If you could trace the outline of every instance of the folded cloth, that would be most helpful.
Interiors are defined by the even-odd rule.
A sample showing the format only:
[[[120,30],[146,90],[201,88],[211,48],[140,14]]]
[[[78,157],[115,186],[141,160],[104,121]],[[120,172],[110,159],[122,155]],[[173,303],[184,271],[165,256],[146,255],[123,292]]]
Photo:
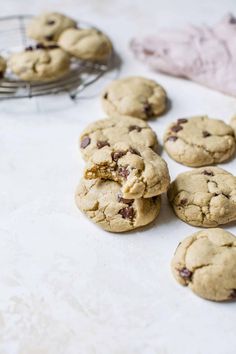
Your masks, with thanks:
[[[141,39],[133,39],[131,42],[131,49],[138,58],[154,70],[166,73],[173,76],[182,77],[192,80],[208,87],[236,97],[236,18],[231,14],[227,14],[222,20],[212,27],[204,25],[200,26],[189,25],[184,29],[180,29],[160,30],[157,34]]]

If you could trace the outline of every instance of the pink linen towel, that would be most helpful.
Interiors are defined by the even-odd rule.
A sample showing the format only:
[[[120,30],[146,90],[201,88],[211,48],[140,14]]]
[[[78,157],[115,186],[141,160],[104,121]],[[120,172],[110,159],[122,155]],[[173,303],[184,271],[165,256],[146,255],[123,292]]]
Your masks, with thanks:
[[[141,39],[133,39],[131,42],[131,49],[138,58],[154,70],[175,76],[189,79],[213,89],[236,97],[236,18],[231,14],[227,14],[222,20],[212,27],[204,25],[200,26],[189,25],[184,29],[179,29],[162,30],[151,36]]]

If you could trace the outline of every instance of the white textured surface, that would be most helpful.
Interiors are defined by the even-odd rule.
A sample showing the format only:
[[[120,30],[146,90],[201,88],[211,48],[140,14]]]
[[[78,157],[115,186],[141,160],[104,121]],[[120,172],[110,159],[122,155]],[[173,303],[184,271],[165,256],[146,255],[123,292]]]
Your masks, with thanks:
[[[105,233],[92,224],[75,209],[73,198],[74,188],[82,172],[83,162],[77,151],[77,138],[87,123],[103,116],[97,97],[72,105],[69,101],[51,97],[37,100],[1,103],[0,126],[0,304],[0,354],[229,354],[234,354],[236,346],[235,326],[236,304],[218,304],[205,301],[195,296],[187,289],[180,286],[173,280],[169,266],[172,255],[179,241],[197,229],[183,223],[175,217],[167,204],[163,202],[161,214],[155,224],[145,230],[121,236]],[[151,123],[160,139],[167,124],[176,118],[202,113],[228,120],[236,111],[236,100],[201,87],[195,84],[148,72],[143,65],[135,61],[128,49],[128,39],[134,35],[148,33],[160,25],[183,25],[187,22],[216,21],[228,10],[236,12],[235,0],[214,0],[182,1],[158,0],[142,1],[80,0],[48,1],[12,0],[4,3],[1,15],[17,13],[36,13],[46,9],[65,11],[75,17],[92,22],[109,33],[124,61],[122,75],[140,74],[156,79],[166,87],[173,104],[171,111],[165,116]],[[172,161],[164,154],[168,162],[172,177],[187,169]],[[222,166],[236,174],[236,160]],[[235,223],[225,227],[236,234]]]

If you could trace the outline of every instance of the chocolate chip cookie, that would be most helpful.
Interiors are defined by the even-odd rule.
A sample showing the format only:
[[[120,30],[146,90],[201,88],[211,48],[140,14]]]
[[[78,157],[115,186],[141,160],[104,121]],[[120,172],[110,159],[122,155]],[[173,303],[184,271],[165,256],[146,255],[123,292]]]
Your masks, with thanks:
[[[109,179],[117,182],[121,185],[121,189],[123,197],[129,199],[142,198],[149,198],[160,194],[166,191],[169,185],[170,179],[167,165],[165,161],[150,148],[123,142],[119,142],[112,146],[106,146],[102,149],[95,152],[88,162],[85,171],[84,175],[86,179],[97,179],[95,178]]]
[[[5,72],[7,67],[6,61],[1,55],[0,58],[0,79],[3,78]]]
[[[164,146],[169,156],[178,162],[188,166],[196,167],[219,163],[227,160],[235,153],[236,145],[233,130],[229,125],[220,120],[215,119],[211,119],[206,116],[198,116],[190,118],[181,118],[179,119],[168,127],[164,137]]]
[[[35,47],[31,46],[27,48],[22,52],[16,53],[11,56],[9,60],[9,66],[13,73],[15,74],[23,80],[30,81],[47,81],[56,79],[61,77],[67,73],[70,69],[70,56],[56,45],[46,46],[40,44]]]
[[[110,118],[96,121],[92,123],[85,129],[81,135],[79,144],[82,155],[85,160],[89,159],[97,150],[101,149],[105,146],[112,146],[118,142],[121,141],[139,144],[156,150],[158,144],[156,135],[149,125],[145,122],[139,119],[134,118],[130,118],[122,119]]]
[[[108,180],[86,180],[82,179],[77,189],[75,198],[78,208],[88,216],[92,221],[100,226],[105,230],[112,232],[123,232],[136,229],[137,228],[151,223],[159,214],[161,201],[160,197],[133,199],[127,199],[123,197],[120,189],[120,185],[116,182]]]
[[[145,120],[149,118],[157,116],[161,114],[166,110],[167,100],[166,93],[163,87],[158,84],[154,81],[141,77],[129,77],[113,81],[105,88],[101,98],[104,111],[109,115],[114,116],[130,116],[139,118]]]
[[[28,37],[32,38],[41,43],[51,44],[57,41],[61,33],[65,30],[69,28],[76,28],[76,21],[75,21],[69,17],[62,14],[55,12],[51,13],[45,13],[40,15],[33,18],[29,24],[26,30]]]
[[[193,170],[179,174],[175,180],[171,184],[168,193],[168,197],[176,215],[182,220],[187,223],[195,226],[206,227],[215,227],[221,224],[225,224],[230,222],[236,220],[236,177],[230,173],[218,167],[209,166],[204,168],[197,168]]]
[[[196,294],[206,299],[216,301],[236,300],[236,238],[230,232],[217,228],[197,232],[183,240],[178,246],[173,258],[171,267],[175,278],[181,285],[188,286]]]
[[[236,116],[234,116],[231,120],[230,124],[232,127],[234,131],[235,137],[236,139]]]
[[[112,45],[110,39],[106,35],[99,31],[95,29],[76,29],[70,28],[62,33],[58,41],[59,45],[66,51],[73,56],[77,58],[82,60],[95,61],[106,61],[110,56],[112,52]]]

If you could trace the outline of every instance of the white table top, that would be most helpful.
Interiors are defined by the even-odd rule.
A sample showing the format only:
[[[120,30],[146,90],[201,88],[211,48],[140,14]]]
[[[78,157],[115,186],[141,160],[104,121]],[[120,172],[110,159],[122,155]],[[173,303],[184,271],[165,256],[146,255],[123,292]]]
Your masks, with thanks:
[[[97,95],[73,105],[67,97],[61,99],[54,97],[4,102],[0,102],[0,185],[0,354],[211,354],[234,354],[236,350],[235,321],[236,315],[236,303],[220,304],[203,300],[175,282],[170,271],[170,260],[179,241],[199,229],[187,225],[176,218],[164,198],[161,213],[155,224],[143,230],[125,235],[115,235],[104,232],[89,221],[76,209],[73,198],[75,187],[82,173],[84,165],[77,148],[77,140],[80,133],[87,124],[104,116]],[[1,15],[24,13],[38,13],[44,10],[57,10],[95,24],[110,35],[123,61],[121,75],[143,75],[157,80],[166,88],[173,105],[168,114],[150,123],[161,141],[165,126],[175,118],[204,113],[228,121],[236,112],[236,100],[186,81],[152,73],[134,58],[127,47],[131,36],[152,32],[159,26],[183,25],[187,22],[204,22],[213,23],[228,11],[236,11],[236,0],[163,1],[159,0],[138,1],[132,0],[81,0],[47,1],[13,0],[5,3]],[[164,153],[172,178],[188,168],[174,162]],[[221,166],[236,175],[236,160]],[[236,223],[223,227],[236,234]],[[96,87],[96,95],[100,88]]]

